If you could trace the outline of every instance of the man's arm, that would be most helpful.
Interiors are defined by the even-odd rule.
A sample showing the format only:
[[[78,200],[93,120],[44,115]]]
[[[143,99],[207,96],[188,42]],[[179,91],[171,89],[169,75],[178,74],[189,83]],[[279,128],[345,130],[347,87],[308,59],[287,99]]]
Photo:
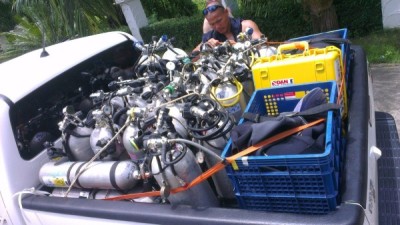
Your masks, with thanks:
[[[243,20],[241,24],[242,24],[242,32],[245,32],[247,28],[252,28],[253,30],[252,39],[257,39],[261,38],[263,34],[261,32],[259,28],[256,23],[251,20]]]

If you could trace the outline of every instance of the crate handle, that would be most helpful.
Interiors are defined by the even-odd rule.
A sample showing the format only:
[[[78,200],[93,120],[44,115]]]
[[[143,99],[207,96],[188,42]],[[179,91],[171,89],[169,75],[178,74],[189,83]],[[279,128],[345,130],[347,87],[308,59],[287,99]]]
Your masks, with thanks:
[[[309,55],[309,45],[307,41],[301,41],[299,42],[294,42],[280,45],[277,49],[277,55],[281,55],[282,53],[282,51],[289,50],[300,49],[304,50],[303,55]]]
[[[286,166],[260,166],[259,168],[260,172],[265,173],[284,172],[288,172],[288,167]]]

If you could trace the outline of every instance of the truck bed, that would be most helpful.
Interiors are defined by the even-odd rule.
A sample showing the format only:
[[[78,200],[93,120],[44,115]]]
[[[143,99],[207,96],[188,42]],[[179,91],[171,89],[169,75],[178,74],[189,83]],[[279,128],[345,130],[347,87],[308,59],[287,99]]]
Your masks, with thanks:
[[[63,217],[68,215],[120,221],[127,221],[141,223],[170,224],[296,224],[361,224],[365,222],[364,210],[368,205],[366,192],[370,192],[369,187],[368,174],[369,136],[371,131],[375,132],[375,123],[371,122],[375,119],[375,115],[370,111],[371,101],[369,94],[369,81],[366,56],[362,48],[358,46],[352,46],[352,52],[353,60],[348,84],[349,90],[349,112],[348,123],[349,127],[346,138],[346,150],[344,154],[344,165],[341,182],[341,203],[338,209],[325,215],[308,215],[281,213],[251,211],[233,208],[194,208],[187,206],[176,206],[128,202],[80,199],[59,198],[31,195],[23,199],[22,205],[26,212],[45,213],[54,213]],[[376,124],[381,124],[380,113]]]

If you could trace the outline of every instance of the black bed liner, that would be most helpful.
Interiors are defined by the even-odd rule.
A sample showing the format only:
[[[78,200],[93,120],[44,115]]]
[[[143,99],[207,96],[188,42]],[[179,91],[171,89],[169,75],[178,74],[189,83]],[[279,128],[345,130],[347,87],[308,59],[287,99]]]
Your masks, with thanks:
[[[72,215],[146,223],[165,224],[269,224],[364,224],[364,213],[361,207],[366,208],[368,145],[368,127],[371,126],[369,113],[368,78],[367,62],[364,50],[359,46],[351,46],[354,58],[351,63],[351,70],[348,83],[350,92],[349,103],[349,128],[346,146],[344,169],[341,184],[341,203],[338,209],[325,215],[305,215],[295,214],[251,211],[228,208],[192,208],[188,206],[176,206],[140,203],[106,201],[102,200],[92,200],[48,197],[44,196],[29,196],[23,199],[23,207],[27,209]],[[347,204],[343,202],[355,202],[361,205]]]

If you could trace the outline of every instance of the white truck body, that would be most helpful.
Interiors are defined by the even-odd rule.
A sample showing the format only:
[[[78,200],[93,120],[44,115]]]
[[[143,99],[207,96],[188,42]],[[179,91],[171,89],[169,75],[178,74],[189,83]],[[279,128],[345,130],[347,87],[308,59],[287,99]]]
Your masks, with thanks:
[[[16,225],[33,224],[37,225],[72,224],[174,224],[190,223],[195,224],[233,224],[250,223],[259,224],[263,223],[272,224],[346,224],[350,221],[356,221],[361,224],[378,224],[377,161],[380,155],[379,149],[375,148],[376,141],[374,109],[372,89],[370,76],[365,74],[368,86],[369,120],[365,127],[367,130],[362,131],[367,141],[364,146],[363,155],[368,154],[365,164],[362,168],[366,168],[367,179],[358,178],[359,174],[353,171],[348,171],[347,178],[352,177],[368,186],[361,190],[352,192],[364,193],[365,203],[359,202],[356,198],[352,203],[350,197],[345,196],[338,210],[327,215],[311,216],[279,213],[255,212],[238,209],[215,208],[201,210],[183,206],[174,208],[168,205],[145,204],[133,203],[130,207],[127,202],[112,202],[100,200],[87,200],[93,207],[100,206],[100,211],[86,214],[84,210],[91,210],[82,199],[55,199],[63,204],[73,204],[76,210],[82,210],[82,214],[71,212],[52,212],[52,209],[36,209],[32,206],[24,207],[26,201],[19,202],[19,197],[24,198],[33,194],[22,194],[26,188],[38,188],[40,184],[38,176],[39,170],[43,164],[49,161],[47,154],[44,150],[28,160],[22,158],[13,132],[14,128],[10,119],[11,109],[13,105],[54,79],[61,74],[85,61],[90,59],[107,50],[127,41],[133,43],[134,39],[131,35],[120,32],[111,32],[68,41],[44,48],[50,56],[40,58],[43,48],[0,64],[0,122],[1,126],[0,149],[0,225]],[[49,197],[43,196],[38,196],[27,200],[33,204],[39,199]],[[346,159],[346,170],[353,159]],[[121,213],[110,216],[113,211],[118,211]],[[347,213],[354,214],[354,218],[350,219]],[[350,112],[349,120],[355,119]],[[360,127],[349,127],[350,131]]]

